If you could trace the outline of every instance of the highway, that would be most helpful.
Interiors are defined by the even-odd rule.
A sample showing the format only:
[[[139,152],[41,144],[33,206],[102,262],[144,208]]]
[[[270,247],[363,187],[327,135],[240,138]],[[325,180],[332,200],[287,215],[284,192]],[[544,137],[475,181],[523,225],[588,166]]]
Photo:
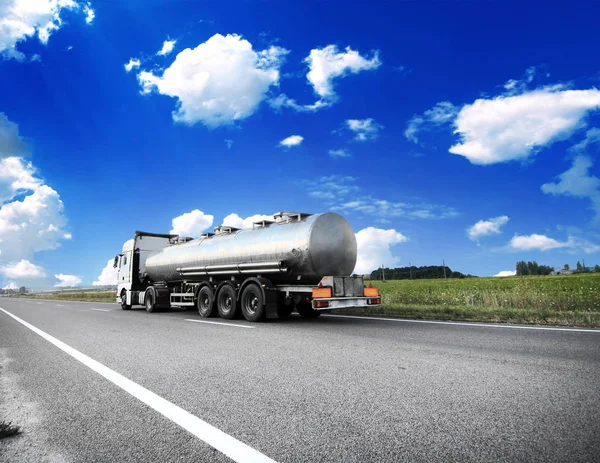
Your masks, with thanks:
[[[0,419],[22,426],[23,435],[0,440],[0,462],[103,462],[240,461],[317,462],[444,462],[449,461],[598,462],[600,453],[600,330],[532,328],[364,319],[356,317],[324,316],[318,319],[291,319],[252,324],[242,320],[201,319],[194,311],[175,310],[149,314],[142,309],[123,311],[115,304],[0,298]]]

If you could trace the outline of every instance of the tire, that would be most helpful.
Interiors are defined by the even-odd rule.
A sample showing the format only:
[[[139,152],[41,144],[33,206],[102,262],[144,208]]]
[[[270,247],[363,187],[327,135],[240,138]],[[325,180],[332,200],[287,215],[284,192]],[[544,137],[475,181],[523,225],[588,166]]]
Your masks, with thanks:
[[[304,318],[316,318],[320,316],[322,312],[314,310],[309,303],[300,303],[296,305],[296,309],[299,315]]]
[[[132,306],[126,304],[126,290],[123,290],[121,293],[121,306],[122,310],[130,310]]]
[[[255,283],[249,283],[244,289],[241,298],[241,308],[245,319],[249,321],[254,322],[261,320],[264,317],[265,313],[264,297],[261,288]]]
[[[215,311],[214,294],[210,286],[203,286],[198,293],[196,306],[200,316],[206,318],[213,316]]]
[[[236,316],[237,310],[237,303],[236,292],[232,285],[228,284],[224,284],[220,289],[217,295],[217,309],[219,314],[221,318],[226,319],[232,319]]]
[[[144,303],[146,311],[149,313],[156,312],[156,308],[155,304],[156,298],[156,294],[153,288],[148,288],[146,292]]]

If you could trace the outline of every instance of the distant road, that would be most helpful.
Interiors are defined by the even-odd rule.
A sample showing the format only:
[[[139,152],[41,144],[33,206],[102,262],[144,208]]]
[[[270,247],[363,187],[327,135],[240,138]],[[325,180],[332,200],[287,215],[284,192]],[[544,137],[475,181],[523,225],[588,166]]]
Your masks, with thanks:
[[[449,461],[597,462],[600,451],[600,330],[519,328],[326,316],[313,320],[299,318],[254,324],[241,320],[202,319],[194,311],[171,311],[148,315],[143,309],[124,311],[114,304],[0,298],[0,418],[22,426],[24,433],[19,437],[0,440],[0,461],[133,462],[208,461],[304,462]]]

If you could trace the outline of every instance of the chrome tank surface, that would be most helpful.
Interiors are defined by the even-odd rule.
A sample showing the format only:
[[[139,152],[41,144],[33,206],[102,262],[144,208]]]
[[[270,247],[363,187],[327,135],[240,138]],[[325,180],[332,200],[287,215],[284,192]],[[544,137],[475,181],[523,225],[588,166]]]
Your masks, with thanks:
[[[357,247],[355,235],[351,227],[343,217],[334,213],[325,213],[306,216],[288,223],[273,223],[260,228],[237,230],[169,246],[163,249],[150,254],[145,263],[145,272],[152,281],[164,281],[168,282],[185,280],[190,281],[207,279],[210,275],[225,277],[240,274],[241,280],[253,274],[261,274],[275,282],[314,283],[327,275],[346,276],[351,274],[355,266],[357,257]]]

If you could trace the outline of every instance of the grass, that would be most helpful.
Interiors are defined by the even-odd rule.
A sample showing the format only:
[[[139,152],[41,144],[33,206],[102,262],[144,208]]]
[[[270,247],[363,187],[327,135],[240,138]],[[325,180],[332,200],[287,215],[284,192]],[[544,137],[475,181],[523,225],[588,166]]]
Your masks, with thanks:
[[[10,422],[1,421],[0,424],[0,439],[8,437],[19,434],[21,432],[19,426],[12,425],[12,423]]]
[[[382,306],[339,310],[339,313],[420,319],[518,323],[523,324],[544,324],[574,326],[600,327],[600,273],[562,276],[449,279],[372,281],[373,285],[379,288],[384,301]],[[115,302],[115,291],[77,292],[51,293],[25,296],[37,298],[99,302]]]
[[[343,313],[386,316],[420,319],[461,320],[488,322],[502,322],[600,327],[600,274],[583,274],[579,275],[559,276],[457,279],[373,281],[373,286],[378,287],[383,298],[383,306],[365,308],[345,309]]]
[[[68,292],[46,293],[32,294],[20,295],[20,297],[39,299],[62,300],[78,301],[97,302],[104,302],[115,303],[116,299],[116,291],[110,290],[111,291]]]

